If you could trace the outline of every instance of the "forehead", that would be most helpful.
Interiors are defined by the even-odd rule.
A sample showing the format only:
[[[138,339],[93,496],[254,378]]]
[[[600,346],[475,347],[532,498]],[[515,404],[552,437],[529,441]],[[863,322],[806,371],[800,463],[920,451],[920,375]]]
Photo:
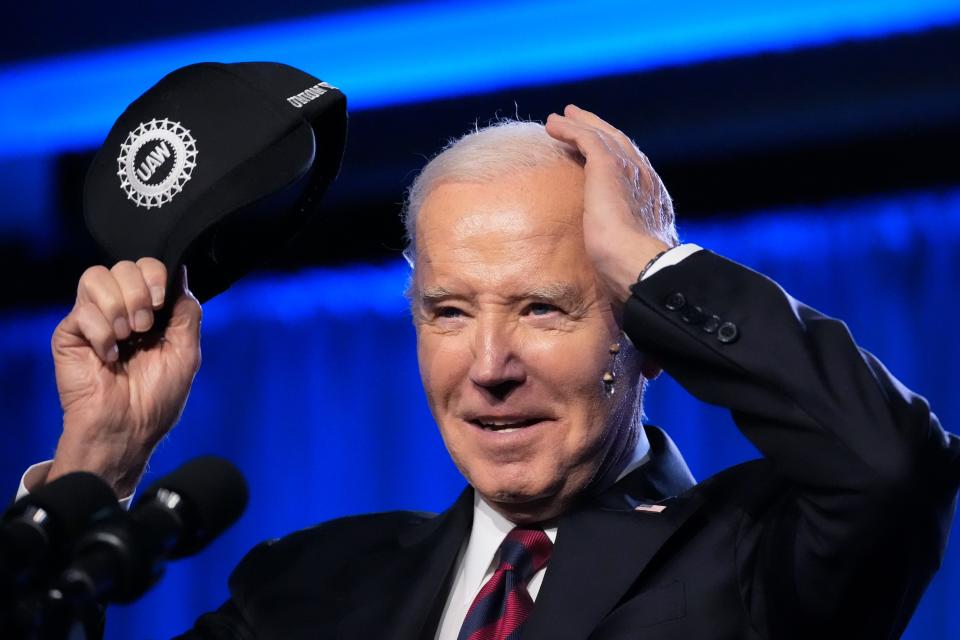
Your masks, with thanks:
[[[593,273],[583,245],[582,228],[583,194],[583,171],[576,163],[558,162],[552,165],[527,170],[484,183],[447,182],[434,187],[423,201],[417,221],[415,281],[418,287],[435,286],[485,286],[501,288],[528,286],[533,282],[592,281]]]

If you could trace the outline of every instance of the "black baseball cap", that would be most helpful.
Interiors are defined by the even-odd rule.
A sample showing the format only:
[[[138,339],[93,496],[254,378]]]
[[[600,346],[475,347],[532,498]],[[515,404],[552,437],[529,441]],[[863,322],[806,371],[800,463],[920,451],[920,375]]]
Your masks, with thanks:
[[[165,263],[172,282],[181,264],[187,264],[191,288],[201,301],[215,296],[287,243],[317,212],[320,198],[339,171],[347,130],[346,98],[340,90],[292,66],[270,62],[229,63],[200,63],[174,70],[131,104],[119,117],[93,161],[86,178],[83,205],[86,224],[93,237],[112,261],[155,257]]]

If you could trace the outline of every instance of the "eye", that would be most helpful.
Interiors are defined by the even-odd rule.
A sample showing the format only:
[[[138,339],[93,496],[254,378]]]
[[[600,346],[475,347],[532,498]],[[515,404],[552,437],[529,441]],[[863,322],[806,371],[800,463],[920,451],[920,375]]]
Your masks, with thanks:
[[[559,310],[556,306],[546,303],[533,303],[528,306],[528,314],[535,316],[544,316]]]
[[[449,306],[444,306],[440,307],[436,310],[436,316],[440,318],[456,318],[463,315],[463,311],[455,307]]]

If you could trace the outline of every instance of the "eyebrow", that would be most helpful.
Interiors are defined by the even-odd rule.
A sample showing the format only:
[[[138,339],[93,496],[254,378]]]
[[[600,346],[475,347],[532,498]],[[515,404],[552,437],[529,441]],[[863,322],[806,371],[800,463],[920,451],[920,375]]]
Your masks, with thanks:
[[[583,301],[582,293],[572,284],[563,282],[556,282],[542,285],[529,289],[522,293],[517,299],[531,299],[554,303],[561,307],[571,309],[575,307],[579,307]]]
[[[445,300],[456,296],[452,292],[445,288],[440,286],[433,286],[422,289],[419,293],[418,298],[422,304],[427,305]]]
[[[561,307],[572,308],[580,306],[583,301],[583,296],[575,286],[569,283],[561,282],[555,282],[533,287],[509,298],[512,302],[531,299],[554,303]],[[422,289],[419,295],[420,302],[425,306],[437,303],[452,298],[462,297],[441,286],[432,286]]]

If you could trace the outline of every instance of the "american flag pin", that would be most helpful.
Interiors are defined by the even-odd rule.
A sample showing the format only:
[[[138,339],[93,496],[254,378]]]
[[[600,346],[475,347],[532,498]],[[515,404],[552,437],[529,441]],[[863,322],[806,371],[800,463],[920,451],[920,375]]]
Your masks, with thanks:
[[[652,504],[642,504],[635,507],[635,511],[645,512],[660,513],[666,509],[666,505]]]

